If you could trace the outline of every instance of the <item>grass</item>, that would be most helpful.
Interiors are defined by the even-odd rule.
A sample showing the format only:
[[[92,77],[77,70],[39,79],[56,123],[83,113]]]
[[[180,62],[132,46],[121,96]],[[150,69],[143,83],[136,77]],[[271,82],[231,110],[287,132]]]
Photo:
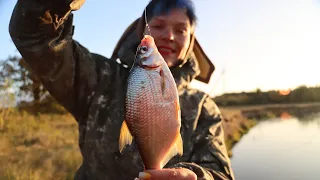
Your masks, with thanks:
[[[253,120],[247,120],[246,122],[242,123],[240,123],[238,128],[236,129],[234,129],[233,133],[228,134],[225,139],[226,147],[228,151],[228,154],[231,158],[232,154],[232,148],[233,148],[235,144],[239,142],[243,135],[247,134],[251,128],[255,126],[257,123],[257,121]]]
[[[222,124],[224,129],[225,141],[226,146],[228,153],[229,156],[232,157],[232,149],[237,142],[239,142],[243,135],[247,134],[251,128],[255,126],[258,122],[254,119],[249,119],[242,115],[242,111],[238,109],[221,108],[221,112],[224,118],[224,120]]]
[[[13,112],[4,119],[3,118],[4,124],[0,131],[0,180],[33,180],[44,179],[49,180],[53,179],[58,180],[65,180],[72,179],[75,172],[81,163],[82,160],[78,145],[78,135],[77,124],[73,117],[68,114],[64,115],[45,114],[33,115],[23,112]]]

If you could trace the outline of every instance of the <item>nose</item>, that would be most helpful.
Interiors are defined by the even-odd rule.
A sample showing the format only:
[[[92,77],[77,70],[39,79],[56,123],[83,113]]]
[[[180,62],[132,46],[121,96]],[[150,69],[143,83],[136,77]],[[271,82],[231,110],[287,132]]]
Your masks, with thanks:
[[[167,28],[164,29],[162,34],[162,38],[169,41],[173,41],[175,39],[174,34],[172,28],[167,27]]]

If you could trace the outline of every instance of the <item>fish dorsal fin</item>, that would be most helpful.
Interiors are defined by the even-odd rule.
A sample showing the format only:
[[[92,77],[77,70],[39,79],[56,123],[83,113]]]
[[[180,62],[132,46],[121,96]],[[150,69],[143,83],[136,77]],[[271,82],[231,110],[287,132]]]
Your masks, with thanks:
[[[130,145],[132,143],[133,137],[130,132],[127,125],[125,120],[124,120],[121,127],[119,141],[119,147],[120,153],[121,153],[125,145]]]
[[[161,163],[161,168],[162,168],[167,164],[170,159],[177,155],[178,155],[182,156],[183,154],[183,143],[182,138],[180,133],[179,133],[176,139],[174,146],[172,146],[171,150],[167,153]]]

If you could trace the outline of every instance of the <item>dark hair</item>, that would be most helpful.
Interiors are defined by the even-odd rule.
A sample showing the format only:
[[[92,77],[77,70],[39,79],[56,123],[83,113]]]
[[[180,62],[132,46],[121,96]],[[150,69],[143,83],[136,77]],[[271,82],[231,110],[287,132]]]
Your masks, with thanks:
[[[147,21],[149,21],[155,16],[162,15],[168,13],[173,9],[177,8],[178,9],[185,9],[191,25],[194,25],[196,22],[197,18],[195,14],[195,8],[193,3],[192,0],[153,0],[147,5],[146,9],[147,15]],[[145,13],[145,11],[142,12]]]

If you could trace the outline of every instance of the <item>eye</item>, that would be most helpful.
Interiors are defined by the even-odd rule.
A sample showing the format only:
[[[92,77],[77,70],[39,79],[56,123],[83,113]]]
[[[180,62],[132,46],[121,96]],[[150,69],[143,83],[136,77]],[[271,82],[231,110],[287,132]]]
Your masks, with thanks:
[[[160,25],[153,25],[150,27],[158,30],[163,29],[164,26]]]
[[[140,49],[141,54],[142,53],[146,53],[148,49],[146,46],[142,46]]]
[[[175,31],[176,33],[181,34],[186,34],[187,32],[188,31],[184,28],[176,28]]]
[[[186,31],[184,30],[177,30],[177,32],[181,34],[185,34]]]

